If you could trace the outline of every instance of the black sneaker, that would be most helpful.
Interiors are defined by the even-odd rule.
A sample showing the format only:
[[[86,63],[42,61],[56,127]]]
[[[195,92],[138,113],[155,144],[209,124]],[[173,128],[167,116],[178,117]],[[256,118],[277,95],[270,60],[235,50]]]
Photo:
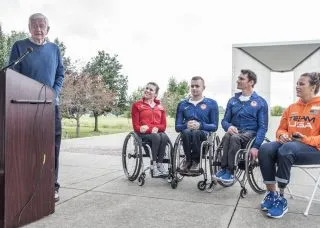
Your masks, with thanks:
[[[193,160],[192,165],[190,168],[190,172],[198,172],[199,170],[199,163],[195,161],[194,162]]]

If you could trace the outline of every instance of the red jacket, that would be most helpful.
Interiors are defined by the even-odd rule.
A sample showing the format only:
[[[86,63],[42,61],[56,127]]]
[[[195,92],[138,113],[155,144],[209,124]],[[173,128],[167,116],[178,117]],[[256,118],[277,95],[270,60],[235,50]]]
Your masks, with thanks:
[[[145,103],[143,99],[141,99],[133,104],[131,112],[133,128],[135,132],[140,133],[140,128],[142,125],[146,125],[149,127],[145,134],[150,134],[152,130],[153,126],[158,128],[158,132],[164,132],[166,128],[166,114],[164,108],[160,103],[160,101],[155,99],[155,106],[152,108],[149,104]]]

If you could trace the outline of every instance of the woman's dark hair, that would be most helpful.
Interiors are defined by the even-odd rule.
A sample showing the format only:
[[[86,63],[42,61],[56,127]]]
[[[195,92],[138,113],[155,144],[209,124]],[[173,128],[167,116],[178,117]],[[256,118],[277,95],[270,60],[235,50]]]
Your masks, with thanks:
[[[151,85],[155,86],[155,93],[158,94],[159,88],[158,84],[154,82],[148,82],[147,85]]]
[[[316,86],[315,89],[314,94],[317,94],[319,92],[320,82],[320,73],[318,72],[313,72],[309,73],[305,73],[300,76],[309,77],[309,82],[311,86],[315,85]]]

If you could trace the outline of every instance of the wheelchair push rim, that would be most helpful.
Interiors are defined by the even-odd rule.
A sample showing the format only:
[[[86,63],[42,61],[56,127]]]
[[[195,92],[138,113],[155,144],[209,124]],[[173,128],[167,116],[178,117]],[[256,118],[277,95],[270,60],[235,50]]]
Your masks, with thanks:
[[[253,191],[259,194],[262,194],[266,192],[266,188],[263,182],[263,178],[261,173],[258,161],[250,161],[249,154],[248,152],[246,155],[246,174],[249,184]],[[264,142],[270,142],[270,140],[269,139],[265,137],[264,140]],[[248,146],[248,148],[251,148],[253,143],[253,141],[252,139],[251,145]]]
[[[136,180],[140,172],[142,161],[142,148],[140,140],[138,136],[133,132],[130,132],[126,137],[124,141],[122,152],[122,160],[123,170],[125,174],[130,181],[132,181]]]

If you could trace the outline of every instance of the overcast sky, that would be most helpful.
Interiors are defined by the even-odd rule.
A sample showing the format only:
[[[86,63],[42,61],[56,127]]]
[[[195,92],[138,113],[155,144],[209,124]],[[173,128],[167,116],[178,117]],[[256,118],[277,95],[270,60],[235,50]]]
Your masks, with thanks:
[[[41,12],[49,18],[51,29],[49,33],[50,40],[57,37],[65,43],[67,48],[66,54],[74,60],[88,61],[92,57],[96,55],[98,50],[104,50],[111,54],[117,54],[123,67],[123,73],[129,77],[129,90],[131,91],[151,80],[159,83],[161,88],[160,93],[164,91],[170,76],[174,76],[179,80],[185,79],[189,80],[191,76],[200,75],[205,78],[207,86],[206,95],[217,100],[219,104],[224,106],[231,95],[232,55],[232,44],[243,43],[312,40],[320,40],[319,17],[319,5],[316,0],[312,1],[305,0],[292,2],[277,0],[260,1],[254,0],[231,0],[227,1],[199,0],[92,0],[88,1],[74,0],[1,0],[0,21],[5,32],[13,30],[28,31],[28,18],[32,13]],[[286,80],[292,81],[292,77],[273,76],[272,86],[281,88],[281,94],[289,94],[280,99],[276,92],[272,92],[271,105],[292,103],[292,83],[285,83]]]

